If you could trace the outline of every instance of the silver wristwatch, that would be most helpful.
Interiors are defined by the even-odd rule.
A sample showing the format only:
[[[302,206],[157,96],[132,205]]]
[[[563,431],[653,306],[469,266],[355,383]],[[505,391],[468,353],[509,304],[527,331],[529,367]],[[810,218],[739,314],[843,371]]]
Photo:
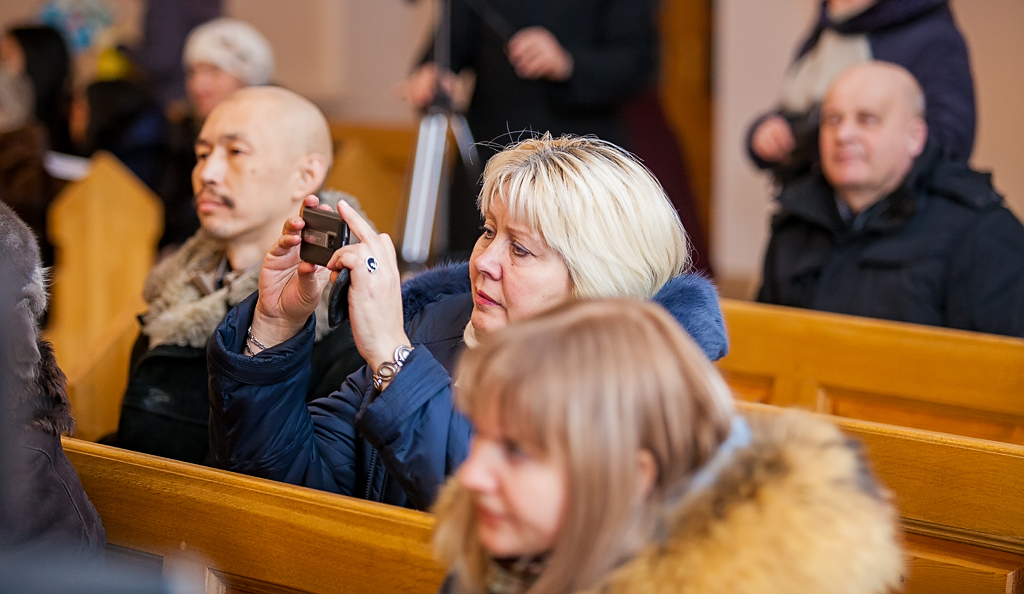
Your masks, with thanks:
[[[402,345],[395,349],[392,361],[382,363],[373,375],[372,382],[374,387],[378,392],[382,390],[384,383],[392,380],[402,367],[409,354],[413,351],[413,347]]]

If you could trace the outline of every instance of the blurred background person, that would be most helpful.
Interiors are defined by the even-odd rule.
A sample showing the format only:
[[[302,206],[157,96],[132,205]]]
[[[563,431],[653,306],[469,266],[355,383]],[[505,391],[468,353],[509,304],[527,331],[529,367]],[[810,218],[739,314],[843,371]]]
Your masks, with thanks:
[[[223,15],[223,0],[177,0],[173,2],[146,1],[142,24],[142,38],[138,46],[130,50],[129,58],[146,73],[155,97],[165,109],[180,114],[186,111],[185,71],[181,59],[189,32],[200,25]]]
[[[757,167],[770,170],[778,183],[785,183],[807,173],[818,160],[817,136],[821,103],[825,93],[837,75],[850,66],[872,60],[893,62],[907,69],[917,80],[925,93],[928,129],[932,140],[953,159],[966,162],[971,154],[974,142],[976,118],[974,88],[966,43],[952,16],[948,0],[822,0],[818,19],[809,35],[802,43],[783,81],[778,106],[761,116],[750,126],[747,139],[747,152]]]
[[[763,282],[757,297],[761,302],[897,321],[1024,337],[1024,225],[1005,207],[1003,198],[992,185],[991,177],[945,155],[930,135],[923,91],[908,71],[892,63],[875,61],[850,67],[835,80],[823,102],[820,138],[820,170],[784,186],[777,199],[779,206],[772,223],[772,233],[764,260]]]
[[[165,145],[167,134],[167,122],[158,104],[144,86],[132,80],[122,78],[114,80],[99,80],[88,85],[73,101],[69,126],[73,141],[79,154],[90,156],[100,150],[110,152],[124,164],[141,180],[154,191],[160,192],[163,176],[168,174],[165,169]]]
[[[53,248],[47,237],[46,212],[61,185],[48,174],[44,165],[48,141],[46,131],[36,123],[33,84],[24,67],[25,59],[20,46],[12,35],[8,34],[0,39],[0,199],[14,210],[17,214],[32,230],[37,238],[43,266],[53,265]]]
[[[72,69],[71,60],[67,46],[60,32],[52,27],[43,25],[27,25],[9,28],[2,42],[5,66],[15,72],[24,72],[32,82],[35,101],[34,112],[36,121],[46,129],[49,150],[66,153],[74,152],[68,129],[68,119],[71,95]]]

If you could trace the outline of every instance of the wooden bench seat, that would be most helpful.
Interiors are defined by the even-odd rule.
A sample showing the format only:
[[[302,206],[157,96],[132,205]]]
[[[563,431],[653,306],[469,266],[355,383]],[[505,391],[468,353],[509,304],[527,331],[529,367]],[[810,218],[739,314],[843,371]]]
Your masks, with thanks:
[[[1024,340],[991,335],[722,299],[722,307],[730,342],[730,353],[717,364],[738,399],[800,408],[835,415],[1024,445]]]
[[[162,558],[164,572],[192,574],[206,584],[207,592],[279,593],[284,592],[394,593],[434,593],[440,585],[444,573],[432,560],[429,542],[433,519],[427,514],[159,458],[68,438],[63,445],[94,505],[101,515],[110,545]]]

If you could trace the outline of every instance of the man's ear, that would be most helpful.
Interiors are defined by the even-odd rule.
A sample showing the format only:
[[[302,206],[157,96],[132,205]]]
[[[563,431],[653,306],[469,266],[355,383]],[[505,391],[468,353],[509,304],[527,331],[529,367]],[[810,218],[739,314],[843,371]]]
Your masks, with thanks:
[[[640,500],[646,499],[658,478],[658,470],[656,462],[652,453],[646,449],[638,451],[637,458],[637,494]]]
[[[908,135],[909,150],[914,158],[918,157],[924,149],[928,134],[927,124],[923,118],[919,117],[914,117],[909,124]]]
[[[306,154],[302,159],[297,174],[297,186],[296,191],[292,196],[297,196],[299,200],[320,190],[324,182],[328,168],[328,164],[326,159],[322,154],[312,152]]]

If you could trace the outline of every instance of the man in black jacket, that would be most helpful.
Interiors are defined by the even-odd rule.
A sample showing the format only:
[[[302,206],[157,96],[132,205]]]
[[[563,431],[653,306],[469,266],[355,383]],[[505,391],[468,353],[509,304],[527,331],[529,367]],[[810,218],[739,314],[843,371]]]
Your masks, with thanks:
[[[191,176],[201,228],[177,253],[157,265],[147,278],[143,294],[149,309],[140,319],[142,331],[133,351],[128,385],[121,411],[116,446],[195,463],[206,463],[209,450],[206,343],[227,311],[255,291],[261,262],[272,245],[279,239],[284,220],[297,215],[303,198],[320,189],[333,158],[328,122],[314,104],[294,93],[276,86],[243,88],[215,107],[206,120],[196,143],[197,164]],[[363,366],[346,323],[332,332],[327,323],[327,291],[319,311],[312,360],[315,382],[310,383],[307,394],[310,399],[335,391],[349,373]]]
[[[923,94],[913,77],[898,65],[872,62],[846,70],[833,84],[823,104],[820,137],[821,168],[785,188],[778,198],[780,207],[772,223],[773,232],[765,257],[763,283],[757,299],[763,302],[953,328],[1024,337],[1024,227],[1003,204],[1003,199],[993,188],[989,177],[953,160],[928,141]]]

